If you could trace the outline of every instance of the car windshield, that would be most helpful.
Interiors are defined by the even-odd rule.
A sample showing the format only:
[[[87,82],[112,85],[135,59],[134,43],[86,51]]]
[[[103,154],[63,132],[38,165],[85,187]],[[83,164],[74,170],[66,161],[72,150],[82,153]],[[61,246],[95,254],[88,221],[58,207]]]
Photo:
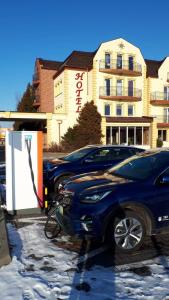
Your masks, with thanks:
[[[146,152],[142,154],[137,155],[124,161],[116,166],[110,169],[109,169],[108,173],[114,175],[126,178],[128,179],[139,180],[147,179],[155,174],[156,172],[161,170],[161,169],[169,166],[169,152],[164,152],[164,151],[152,153],[150,150],[150,152]]]
[[[94,148],[84,148],[80,149],[71,153],[68,155],[62,158],[63,160],[72,162],[77,161],[80,159],[81,159],[90,153]]]

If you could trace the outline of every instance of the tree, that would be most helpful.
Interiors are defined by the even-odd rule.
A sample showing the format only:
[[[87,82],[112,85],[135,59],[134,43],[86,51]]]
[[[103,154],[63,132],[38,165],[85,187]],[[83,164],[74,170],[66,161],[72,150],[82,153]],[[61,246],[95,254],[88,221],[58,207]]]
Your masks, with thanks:
[[[89,102],[87,102],[84,106],[78,117],[77,122],[73,127],[69,127],[67,131],[63,137],[61,143],[63,148],[67,150],[73,150],[84,146],[90,144],[100,144],[101,142],[102,135],[101,130],[101,116],[98,112],[96,106],[95,106],[93,101]]]
[[[19,112],[36,112],[36,110],[33,105],[34,99],[35,98],[34,94],[34,90],[31,84],[29,83],[27,86],[26,90],[23,95],[21,99],[21,100],[18,101],[16,110]],[[30,124],[28,124],[24,122],[20,121],[16,121],[14,124],[14,130],[30,129]],[[34,125],[35,124],[32,124],[32,128],[35,128]]]
[[[20,101],[18,102],[17,107],[17,111],[20,112],[36,112],[36,109],[33,107],[34,97],[35,99],[34,95],[34,91],[33,87],[32,87],[29,82],[29,84],[27,86],[26,90],[23,95]]]

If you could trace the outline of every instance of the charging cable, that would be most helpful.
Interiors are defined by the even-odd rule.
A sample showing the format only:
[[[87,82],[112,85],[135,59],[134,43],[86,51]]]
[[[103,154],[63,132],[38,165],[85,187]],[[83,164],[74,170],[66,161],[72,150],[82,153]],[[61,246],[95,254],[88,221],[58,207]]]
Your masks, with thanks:
[[[33,190],[39,204],[40,208],[44,208],[44,206],[43,199],[42,201],[38,195],[36,187],[34,178],[34,174],[32,165],[31,150],[31,139],[25,139],[25,141],[28,153],[28,159],[30,170],[33,187]]]

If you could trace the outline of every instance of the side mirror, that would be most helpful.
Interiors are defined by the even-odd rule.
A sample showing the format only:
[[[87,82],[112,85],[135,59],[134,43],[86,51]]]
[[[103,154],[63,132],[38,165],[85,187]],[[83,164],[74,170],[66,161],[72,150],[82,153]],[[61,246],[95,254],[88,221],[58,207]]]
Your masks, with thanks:
[[[161,176],[159,181],[160,185],[168,185],[169,187],[169,176],[165,175],[163,176]]]

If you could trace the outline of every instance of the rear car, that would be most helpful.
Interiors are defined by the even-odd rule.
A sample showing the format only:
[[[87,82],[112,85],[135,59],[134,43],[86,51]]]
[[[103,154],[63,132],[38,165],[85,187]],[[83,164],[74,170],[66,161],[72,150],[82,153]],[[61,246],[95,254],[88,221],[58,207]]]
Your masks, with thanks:
[[[79,149],[61,158],[55,160],[49,161],[44,161],[44,185],[48,187],[49,192],[57,192],[59,184],[64,180],[70,177],[78,174],[101,170],[105,170],[115,165],[125,159],[136,154],[136,153],[145,151],[143,149],[130,146],[106,145],[107,146],[101,145],[90,145]]]

